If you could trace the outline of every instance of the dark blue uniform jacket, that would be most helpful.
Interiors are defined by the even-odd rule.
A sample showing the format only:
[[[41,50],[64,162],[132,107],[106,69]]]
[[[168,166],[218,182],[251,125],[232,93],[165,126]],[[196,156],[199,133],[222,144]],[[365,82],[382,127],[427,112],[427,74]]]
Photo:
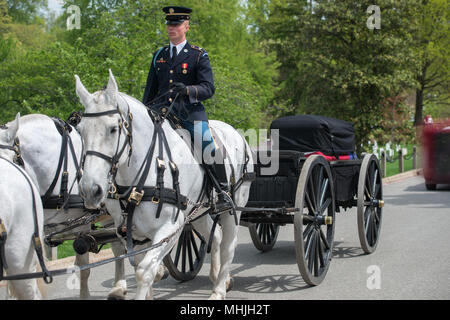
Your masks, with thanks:
[[[143,99],[143,103],[148,106],[165,102],[167,106],[172,102],[175,96],[173,92],[150,104],[151,101],[170,90],[170,85],[175,82],[182,82],[187,86],[189,95],[184,97],[182,102],[175,105],[175,112],[184,120],[193,121],[197,120],[208,121],[202,101],[212,97],[215,91],[213,76],[208,55],[204,49],[191,45],[187,41],[186,44],[176,57],[175,61],[172,63],[169,50],[169,46],[163,47],[154,53],[153,58],[148,77]]]

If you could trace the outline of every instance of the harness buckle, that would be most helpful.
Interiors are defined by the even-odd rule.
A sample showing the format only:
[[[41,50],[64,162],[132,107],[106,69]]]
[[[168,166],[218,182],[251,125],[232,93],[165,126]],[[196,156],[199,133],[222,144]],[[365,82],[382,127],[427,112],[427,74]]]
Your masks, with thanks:
[[[5,226],[2,220],[0,218],[0,240],[1,240],[5,241],[7,237],[7,231]]]
[[[165,163],[165,161],[164,160],[157,157],[156,159],[158,163],[158,168],[160,169],[164,169],[166,168]]]
[[[135,186],[132,190],[128,199],[128,202],[135,201],[136,203],[134,204],[138,207],[144,195],[144,191],[143,189],[141,193],[136,191],[136,187]]]
[[[33,238],[34,244],[36,249],[39,250],[42,248],[42,245],[39,237],[38,236],[34,236]]]
[[[152,199],[152,203],[157,204],[159,204],[160,200],[160,198],[153,196]]]
[[[109,188],[108,193],[112,195],[116,194],[117,190],[117,189],[114,183],[111,183],[110,186],[110,190]]]
[[[170,160],[169,164],[171,168],[172,172],[173,172],[177,171],[177,167],[175,163],[171,161]]]

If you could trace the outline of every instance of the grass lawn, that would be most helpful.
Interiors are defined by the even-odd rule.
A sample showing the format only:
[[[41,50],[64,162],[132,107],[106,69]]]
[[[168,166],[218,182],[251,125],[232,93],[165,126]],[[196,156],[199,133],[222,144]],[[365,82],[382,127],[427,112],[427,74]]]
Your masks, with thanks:
[[[75,254],[73,247],[73,240],[69,240],[71,241],[66,241],[62,244],[58,246],[57,251],[57,258],[60,259],[65,258],[70,256],[74,256]],[[105,244],[102,248],[102,250],[110,248],[110,244]]]
[[[399,170],[399,160],[396,160],[396,161],[392,163],[386,162],[386,177],[392,176],[397,174],[400,173]],[[411,156],[413,152],[413,145],[408,145],[406,148],[408,149],[406,157],[411,157],[409,160],[404,159],[404,172],[408,171],[413,169],[413,161],[412,157]],[[418,168],[420,164],[420,152],[421,151],[417,150],[417,161],[416,161]],[[392,158],[396,158],[398,154],[395,150]]]

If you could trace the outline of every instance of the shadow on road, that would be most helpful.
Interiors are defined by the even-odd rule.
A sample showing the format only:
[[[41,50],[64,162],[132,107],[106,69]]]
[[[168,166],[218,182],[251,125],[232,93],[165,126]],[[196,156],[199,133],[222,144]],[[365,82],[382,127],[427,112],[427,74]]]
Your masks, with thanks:
[[[450,185],[438,185],[437,190],[433,191],[427,190],[424,182],[422,182],[417,184],[408,186],[404,189],[403,189],[401,194],[392,195],[384,194],[384,198],[386,205],[399,206],[413,206],[416,208],[446,208],[450,207],[450,197],[448,197],[448,192],[450,191]],[[443,196],[445,193],[447,196]]]
[[[340,245],[344,242],[335,241],[334,243],[333,252],[333,259],[343,259],[354,258],[359,257],[365,255],[361,247],[345,247]]]

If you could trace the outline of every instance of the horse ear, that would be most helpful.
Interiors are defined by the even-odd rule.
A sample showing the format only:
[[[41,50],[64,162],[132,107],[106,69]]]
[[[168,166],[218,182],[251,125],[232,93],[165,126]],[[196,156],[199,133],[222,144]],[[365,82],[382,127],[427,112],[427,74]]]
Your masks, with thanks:
[[[84,86],[81,81],[77,74],[76,76],[75,74],[76,84],[76,94],[77,94],[79,98],[81,103],[86,107],[90,101],[91,97],[91,95]]]
[[[105,92],[110,102],[114,103],[116,99],[116,97],[118,90],[118,86],[114,76],[110,68],[109,70],[109,79],[108,84],[106,88]]]
[[[11,121],[8,125],[7,134],[7,139],[11,142],[14,140],[17,134],[19,127],[19,123],[20,113],[17,113],[15,120]]]

